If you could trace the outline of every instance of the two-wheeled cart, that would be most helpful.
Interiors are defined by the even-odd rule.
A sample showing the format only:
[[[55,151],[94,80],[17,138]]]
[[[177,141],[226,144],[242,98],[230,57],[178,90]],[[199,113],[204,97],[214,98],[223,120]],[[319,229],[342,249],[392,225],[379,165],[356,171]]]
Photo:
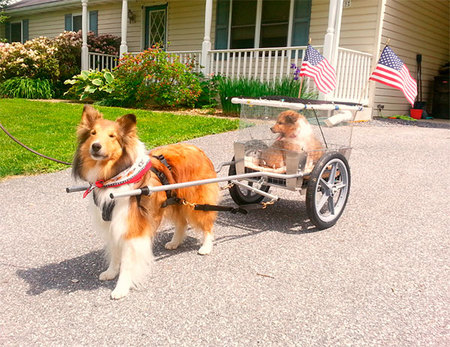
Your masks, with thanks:
[[[306,196],[306,209],[311,222],[319,229],[329,228],[335,224],[343,213],[349,196],[351,180],[349,162],[353,125],[357,112],[362,110],[361,105],[326,101],[298,99],[278,96],[255,99],[245,98],[233,98],[232,102],[241,106],[240,129],[238,133],[238,139],[234,144],[234,154],[229,162],[221,163],[215,171],[220,172],[224,167],[229,166],[228,176],[154,187],[150,186],[110,195],[114,199],[127,196],[148,195],[157,192],[213,183],[229,182],[229,192],[235,203],[245,210],[246,206],[254,206],[259,203],[264,207],[277,201],[279,197],[272,192],[273,187],[301,193]],[[283,154],[285,166],[273,168],[261,165],[260,156],[275,140],[270,128],[274,125],[280,112],[286,110],[293,110],[305,116],[318,139],[322,142],[319,159],[311,162],[312,152],[286,150]],[[68,188],[68,192],[83,190],[87,187]]]

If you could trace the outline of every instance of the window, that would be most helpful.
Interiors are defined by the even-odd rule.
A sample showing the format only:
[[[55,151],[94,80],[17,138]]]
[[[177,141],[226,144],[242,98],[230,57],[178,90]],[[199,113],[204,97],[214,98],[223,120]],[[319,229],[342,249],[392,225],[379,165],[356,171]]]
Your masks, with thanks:
[[[82,30],[82,15],[73,15],[72,18],[72,31],[77,32],[81,30]]]
[[[236,1],[233,1],[232,6],[233,15],[231,16],[230,43],[230,48],[246,48],[253,47],[255,35],[256,19],[257,0],[240,0]]]
[[[260,42],[259,47],[284,47],[288,44],[287,42],[289,22],[289,18],[290,0],[272,0],[270,1],[264,0],[262,6]]]
[[[23,42],[22,37],[22,22],[14,22],[16,23],[11,23],[10,28],[10,41],[13,42]]]
[[[80,14],[66,14],[65,17],[65,31],[72,31],[77,32],[81,30],[82,30],[82,15]],[[97,36],[98,32],[98,11],[89,11],[88,17],[88,31],[94,32]]]
[[[216,36],[215,45],[216,49],[262,48],[269,47],[279,47],[307,45],[309,33],[309,25],[311,9],[311,0],[217,0]]]
[[[23,43],[28,40],[28,33],[29,21],[30,20],[26,19],[25,20],[13,22],[6,22],[5,25],[5,36],[9,43],[10,42],[19,42]]]

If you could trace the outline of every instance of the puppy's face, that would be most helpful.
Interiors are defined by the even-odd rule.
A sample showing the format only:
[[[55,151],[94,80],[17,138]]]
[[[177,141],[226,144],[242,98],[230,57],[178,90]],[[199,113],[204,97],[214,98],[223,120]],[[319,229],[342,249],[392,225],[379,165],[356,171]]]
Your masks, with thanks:
[[[79,151],[85,158],[88,157],[96,161],[111,160],[116,160],[122,156],[127,137],[129,137],[135,134],[136,119],[134,115],[130,114],[121,117],[114,122],[109,120],[103,119],[103,116],[96,110],[89,106],[85,106],[83,113],[81,122],[78,128]]]
[[[298,113],[292,110],[288,110],[283,112],[279,114],[276,124],[270,128],[273,133],[278,133],[284,136],[289,136],[297,131],[299,124],[298,120],[304,117]]]

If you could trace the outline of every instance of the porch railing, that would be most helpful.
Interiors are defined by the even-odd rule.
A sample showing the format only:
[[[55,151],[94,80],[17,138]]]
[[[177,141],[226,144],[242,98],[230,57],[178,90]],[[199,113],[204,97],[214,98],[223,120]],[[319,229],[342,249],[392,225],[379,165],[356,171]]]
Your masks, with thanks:
[[[95,70],[93,69],[95,69],[100,71],[104,69],[108,69],[111,70],[117,66],[118,65],[119,57],[116,55],[112,55],[90,52],[88,54],[89,69]]]
[[[337,87],[332,98],[337,101],[343,101],[360,102],[364,104],[368,104],[369,95],[368,84],[369,76],[371,72],[372,64],[372,54],[352,50],[343,48],[339,48],[336,68],[337,80]]]
[[[301,65],[307,46],[299,46],[297,47],[286,47],[272,48],[250,49],[218,50],[211,50],[209,53],[209,74],[214,75],[220,75],[232,78],[254,78],[263,81],[276,81],[274,80],[293,76],[292,64]],[[321,50],[322,46],[317,48]]]
[[[235,79],[240,78],[251,78],[263,81],[272,81],[279,80],[285,77],[292,78],[293,74],[292,64],[299,66],[304,57],[307,46],[298,46],[296,47],[288,47],[252,49],[216,50],[209,51],[207,60],[209,65],[203,69],[207,76],[220,75]],[[365,53],[339,47],[338,52],[336,71],[337,77],[337,87],[331,98],[336,101],[357,102],[368,103],[369,93],[367,85],[372,63],[372,54]],[[118,56],[107,55],[89,52],[89,68],[101,70],[105,68],[111,69],[118,65]],[[174,51],[168,52],[179,56],[181,63],[194,63],[196,72],[200,72],[201,50],[194,51]],[[315,85],[309,77],[305,82],[308,91],[317,91]],[[314,46],[321,53],[323,46]]]

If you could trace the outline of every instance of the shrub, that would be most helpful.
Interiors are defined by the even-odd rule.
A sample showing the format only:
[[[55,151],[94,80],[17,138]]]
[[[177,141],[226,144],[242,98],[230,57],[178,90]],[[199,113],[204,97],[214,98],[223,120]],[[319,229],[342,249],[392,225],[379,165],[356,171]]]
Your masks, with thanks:
[[[90,52],[100,53],[114,55],[118,55],[121,41],[121,38],[117,36],[109,34],[105,34],[96,36],[93,32],[88,32],[88,47]]]
[[[71,85],[70,89],[64,94],[74,95],[80,100],[84,100],[87,98],[98,101],[106,98],[114,89],[113,82],[114,84],[114,77],[111,72],[106,69],[102,71],[82,71],[79,75],[75,76],[71,79],[65,81],[64,84]]]
[[[273,82],[262,82],[258,80],[245,78],[236,79],[224,78],[219,80],[218,87],[220,99],[223,111],[225,113],[237,114],[240,110],[240,105],[231,103],[232,97],[260,97],[268,95],[277,95],[293,97],[298,97],[300,82],[287,77],[281,80],[277,80]],[[306,93],[306,84],[303,84],[301,97],[307,99],[312,99],[318,97],[313,93]]]
[[[193,66],[192,62],[185,64],[181,63],[177,56],[163,51],[159,46],[155,46],[135,56],[129,55],[125,55],[120,61],[119,65],[115,68],[114,73],[116,80],[116,89],[112,96],[124,106],[157,106],[164,107],[187,106],[193,106],[201,92],[200,82],[198,76],[192,72]]]
[[[25,77],[33,79],[37,78],[46,79],[53,81],[57,80],[59,76],[58,62],[55,56],[56,49],[48,38],[40,37],[33,40],[28,41],[24,44],[18,43],[7,44],[0,43],[0,81],[15,77]]]
[[[201,90],[201,92],[196,102],[195,103],[195,107],[200,108],[216,108],[218,105],[218,85],[222,77],[217,75],[210,78],[206,78],[203,74],[199,74],[199,78]]]
[[[54,94],[50,80],[35,78],[37,79],[33,79],[24,77],[14,77],[0,84],[0,96],[3,96],[15,98],[40,99],[48,99],[52,98]]]

